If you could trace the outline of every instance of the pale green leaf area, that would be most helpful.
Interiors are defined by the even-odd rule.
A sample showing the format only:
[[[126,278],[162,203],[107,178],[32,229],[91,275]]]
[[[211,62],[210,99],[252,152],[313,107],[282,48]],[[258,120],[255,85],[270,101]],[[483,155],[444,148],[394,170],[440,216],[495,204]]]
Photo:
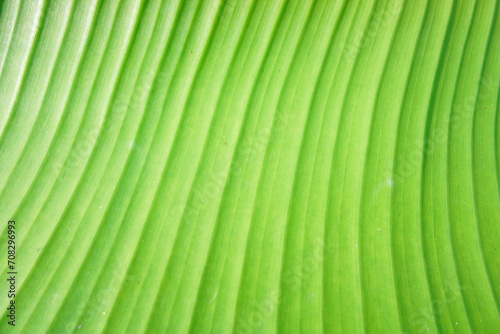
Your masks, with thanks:
[[[500,0],[0,0],[0,306],[0,333],[235,333],[500,333]],[[15,220],[15,299],[8,296],[8,220]],[[15,327],[8,324],[10,300],[16,300]]]

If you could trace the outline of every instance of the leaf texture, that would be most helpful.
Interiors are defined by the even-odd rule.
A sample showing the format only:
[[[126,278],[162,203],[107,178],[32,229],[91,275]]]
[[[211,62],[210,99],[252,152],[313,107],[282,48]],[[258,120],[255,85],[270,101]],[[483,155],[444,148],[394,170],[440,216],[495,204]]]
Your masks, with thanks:
[[[4,308],[0,332],[30,333],[500,333],[500,16],[500,2],[495,0],[247,0],[29,0],[8,0],[0,3],[0,190],[1,245],[7,245],[7,220],[16,220],[16,326],[10,329]],[[7,260],[0,262],[1,277],[8,277]],[[0,293],[1,305],[10,305],[7,293]],[[2,278],[2,291],[8,291],[8,282]]]

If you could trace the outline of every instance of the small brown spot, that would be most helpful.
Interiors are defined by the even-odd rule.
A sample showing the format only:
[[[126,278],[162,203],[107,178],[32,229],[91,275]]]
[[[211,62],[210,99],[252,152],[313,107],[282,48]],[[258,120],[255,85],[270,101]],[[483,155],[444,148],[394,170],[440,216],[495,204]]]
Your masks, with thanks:
[[[137,281],[137,285],[141,284],[140,283],[140,281]]]

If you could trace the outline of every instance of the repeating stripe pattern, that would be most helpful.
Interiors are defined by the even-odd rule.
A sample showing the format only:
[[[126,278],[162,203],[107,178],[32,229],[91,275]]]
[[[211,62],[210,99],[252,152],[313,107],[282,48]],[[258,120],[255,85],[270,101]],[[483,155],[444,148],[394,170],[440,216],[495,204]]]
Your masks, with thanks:
[[[425,333],[500,333],[500,2],[493,0],[241,0],[11,0],[0,2],[0,218],[17,220],[18,317],[15,331],[26,333]],[[9,332],[4,309],[0,332]],[[6,223],[0,235],[0,244],[7,244]],[[3,278],[7,276],[7,263],[0,263]],[[8,297],[0,294],[1,305],[8,305]],[[7,281],[1,280],[2,291],[7,291]]]

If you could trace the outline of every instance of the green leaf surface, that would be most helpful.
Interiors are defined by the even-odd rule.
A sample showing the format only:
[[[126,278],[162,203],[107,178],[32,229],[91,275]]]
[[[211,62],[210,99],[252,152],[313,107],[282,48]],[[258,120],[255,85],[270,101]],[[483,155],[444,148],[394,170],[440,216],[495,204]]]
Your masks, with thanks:
[[[485,333],[500,333],[500,2],[493,0],[6,0],[0,2],[0,258],[1,333]],[[8,220],[15,220],[15,298],[9,297],[8,235]],[[9,322],[11,299],[16,305],[15,328]]]

